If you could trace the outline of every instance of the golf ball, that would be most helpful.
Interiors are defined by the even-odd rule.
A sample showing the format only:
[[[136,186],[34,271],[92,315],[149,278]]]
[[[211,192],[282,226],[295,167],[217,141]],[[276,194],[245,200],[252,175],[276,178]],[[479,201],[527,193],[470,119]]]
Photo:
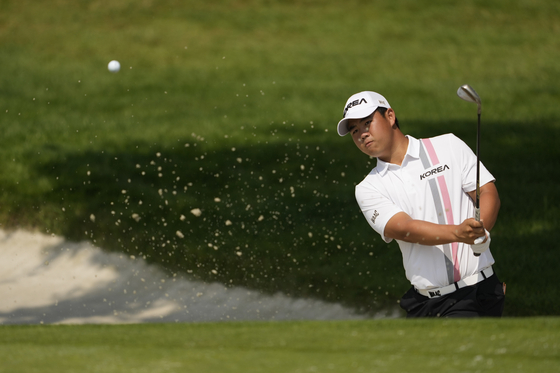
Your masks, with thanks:
[[[117,61],[115,60],[111,60],[108,65],[108,69],[110,72],[115,73],[119,71],[120,69],[120,63]]]

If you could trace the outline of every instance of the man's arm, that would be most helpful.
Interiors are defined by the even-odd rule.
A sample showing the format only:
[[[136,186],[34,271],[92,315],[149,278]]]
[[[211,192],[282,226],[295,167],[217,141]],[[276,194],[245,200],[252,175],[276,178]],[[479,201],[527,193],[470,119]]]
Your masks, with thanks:
[[[408,242],[421,244],[430,246],[455,242],[464,242],[469,244],[473,244],[475,239],[485,235],[484,228],[482,222],[478,222],[473,218],[467,219],[459,225],[443,225],[432,223],[425,221],[412,219],[408,214],[401,212],[393,216],[386,225],[384,232],[386,237]]]
[[[442,225],[419,220],[414,220],[407,214],[403,212],[398,213],[390,219],[385,228],[384,233],[386,237],[413,243],[417,243],[430,246],[455,242],[463,242],[469,244],[473,244],[475,239],[485,235],[484,229],[490,230],[495,224],[500,204],[498,193],[494,183],[488,183],[481,187],[480,203],[481,213],[481,223],[472,218],[467,219],[458,225]],[[475,191],[468,194],[472,197],[477,195]]]
[[[490,182],[480,187],[480,207],[481,219],[483,222],[485,230],[491,231],[496,222],[501,203],[497,189],[494,182]],[[468,193],[470,197],[474,200],[476,199],[476,190]]]

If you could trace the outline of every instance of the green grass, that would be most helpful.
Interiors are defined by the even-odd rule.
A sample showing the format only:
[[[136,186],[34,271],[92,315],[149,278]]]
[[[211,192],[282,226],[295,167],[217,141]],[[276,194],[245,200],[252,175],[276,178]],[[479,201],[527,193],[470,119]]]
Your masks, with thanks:
[[[508,283],[507,316],[554,315],[560,313],[556,271],[560,188],[554,178],[559,157],[560,80],[560,4],[548,1],[352,1],[344,2],[239,0],[226,2],[190,1],[55,1],[44,3],[5,0],[0,2],[0,219],[3,228],[25,227],[62,235],[73,240],[87,239],[107,250],[125,252],[199,279],[339,302],[367,311],[393,306],[408,286],[396,244],[385,245],[361,217],[354,199],[353,187],[375,165],[334,132],[347,96],[366,88],[381,91],[394,106],[404,131],[420,138],[453,131],[473,147],[476,116],[474,107],[454,97],[456,89],[465,82],[474,86],[483,99],[482,159],[497,178],[503,206],[491,241],[498,274]],[[107,62],[118,59],[123,67],[117,75],[107,72]],[[203,211],[199,218],[189,213],[195,207]]]
[[[419,372],[556,372],[560,361],[560,325],[557,318],[519,318],[495,320],[395,320],[373,321],[250,323],[166,324],[103,326],[0,326],[0,369],[3,373],[20,372],[151,372],[292,372]]]

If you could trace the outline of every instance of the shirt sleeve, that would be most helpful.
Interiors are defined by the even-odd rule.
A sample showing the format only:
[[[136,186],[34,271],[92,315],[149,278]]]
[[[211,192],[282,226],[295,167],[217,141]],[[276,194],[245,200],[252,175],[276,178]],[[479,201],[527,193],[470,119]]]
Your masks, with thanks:
[[[476,190],[476,173],[477,159],[475,154],[469,146],[460,139],[453,135],[453,147],[461,158],[461,164],[463,165],[462,172],[462,188],[466,193]],[[481,161],[480,168],[480,187],[495,180],[494,176],[489,172]]]
[[[356,186],[355,193],[356,199],[363,214],[369,224],[381,237],[384,241],[388,243],[392,241],[392,238],[388,238],[384,236],[384,230],[387,223],[394,215],[404,210],[400,208],[381,192],[375,188],[375,186],[365,180]]]

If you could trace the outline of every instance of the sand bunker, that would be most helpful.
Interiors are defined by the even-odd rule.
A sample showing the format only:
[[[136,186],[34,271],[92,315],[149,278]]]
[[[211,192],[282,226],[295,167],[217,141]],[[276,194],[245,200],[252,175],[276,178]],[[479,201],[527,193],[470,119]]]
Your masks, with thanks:
[[[100,323],[183,322],[197,322],[239,320],[324,320],[365,318],[348,308],[316,300],[290,298],[282,294],[263,295],[253,290],[239,287],[229,288],[217,283],[207,283],[192,281],[178,276],[170,277],[156,266],[148,265],[141,259],[128,257],[123,254],[107,253],[87,242],[71,243],[60,237],[18,230],[11,232],[0,230],[0,324],[63,323],[67,324]]]

